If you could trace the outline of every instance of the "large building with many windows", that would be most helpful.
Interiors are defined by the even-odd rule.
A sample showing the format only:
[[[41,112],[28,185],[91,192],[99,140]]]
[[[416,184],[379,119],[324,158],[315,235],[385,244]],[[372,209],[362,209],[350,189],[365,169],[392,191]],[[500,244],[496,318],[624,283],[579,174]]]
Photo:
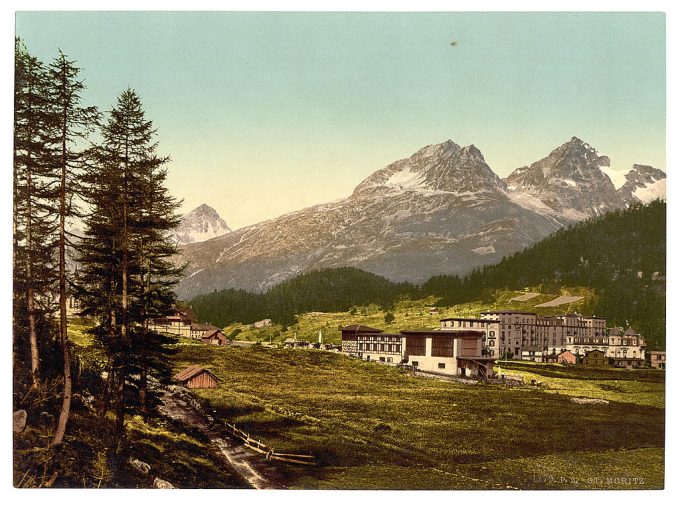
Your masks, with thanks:
[[[342,352],[367,361],[374,361],[396,365],[406,365],[421,371],[453,375],[488,377],[493,374],[492,366],[495,358],[482,354],[482,342],[484,332],[471,329],[402,331],[398,334],[384,333],[378,329],[360,325],[353,325],[341,328],[342,338]]]
[[[478,318],[447,318],[440,321],[441,329],[474,329],[484,333],[482,340],[484,354],[493,357],[548,361],[562,352],[569,351],[577,356],[584,356],[587,351],[600,350],[618,366],[642,366],[646,344],[644,338],[631,328],[624,331],[620,328],[607,329],[605,318],[594,316],[589,317],[578,314],[568,314],[552,316],[544,316],[529,312],[506,310],[483,311]]]

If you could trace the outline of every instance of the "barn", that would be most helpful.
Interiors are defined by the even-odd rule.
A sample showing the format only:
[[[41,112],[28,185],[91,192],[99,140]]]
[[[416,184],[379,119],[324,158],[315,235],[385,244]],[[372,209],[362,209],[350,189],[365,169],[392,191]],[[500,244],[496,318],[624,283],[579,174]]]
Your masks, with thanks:
[[[209,331],[204,332],[204,333],[201,337],[202,342],[206,344],[222,346],[227,345],[228,341],[226,336],[218,327]]]
[[[189,389],[204,388],[215,388],[218,384],[218,378],[213,373],[198,365],[191,365],[174,376],[173,378]]]

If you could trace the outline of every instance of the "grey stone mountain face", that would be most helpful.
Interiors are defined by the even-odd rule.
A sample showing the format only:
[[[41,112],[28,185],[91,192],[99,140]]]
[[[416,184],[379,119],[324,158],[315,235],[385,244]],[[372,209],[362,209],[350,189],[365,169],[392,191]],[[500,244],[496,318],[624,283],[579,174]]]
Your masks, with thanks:
[[[474,146],[461,147],[452,141],[425,147],[408,158],[394,162],[363,180],[347,199],[314,206],[232,232],[209,241],[184,245],[179,261],[190,261],[177,291],[180,297],[185,298],[229,287],[260,291],[308,270],[345,266],[353,266],[399,281],[421,282],[436,274],[465,274],[475,267],[497,262],[504,256],[519,251],[569,223],[625,206],[626,201],[599,167],[608,166],[609,160],[576,137],[531,166],[517,169],[505,181],[499,178],[486,163],[481,152]]]
[[[574,136],[570,141],[555,149],[546,157],[529,166],[517,169],[506,178],[507,185],[513,192],[533,196],[554,211],[556,215],[568,221],[574,221],[599,215],[621,207],[621,199],[609,177],[603,173],[600,167],[609,167],[610,161],[608,157],[600,154],[586,143]]]
[[[665,180],[666,174],[661,170],[651,166],[645,165],[634,164],[632,168],[626,175],[626,181],[622,187],[618,191],[622,199],[628,204],[637,203],[641,199],[636,195],[636,191],[643,188],[647,188],[659,181]]]
[[[172,235],[179,245],[208,240],[225,234],[231,231],[226,223],[213,208],[204,203],[190,212],[184,215],[179,225],[173,230]]]

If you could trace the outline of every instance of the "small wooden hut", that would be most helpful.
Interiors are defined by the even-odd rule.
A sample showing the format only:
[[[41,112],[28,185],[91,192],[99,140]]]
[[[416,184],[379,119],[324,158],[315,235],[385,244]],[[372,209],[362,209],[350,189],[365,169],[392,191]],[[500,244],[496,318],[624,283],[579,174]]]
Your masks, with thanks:
[[[191,365],[174,376],[173,378],[189,389],[202,388],[215,388],[218,384],[218,378],[213,373],[198,365]]]

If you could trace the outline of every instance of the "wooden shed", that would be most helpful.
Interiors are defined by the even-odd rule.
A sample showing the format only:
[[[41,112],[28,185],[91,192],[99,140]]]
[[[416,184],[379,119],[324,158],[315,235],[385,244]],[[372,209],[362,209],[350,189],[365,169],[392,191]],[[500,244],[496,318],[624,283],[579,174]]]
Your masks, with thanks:
[[[575,365],[577,360],[575,355],[571,351],[566,350],[557,355],[556,359],[557,363],[564,365]]]
[[[218,378],[213,373],[198,365],[191,365],[174,376],[173,378],[181,383],[186,387],[190,389],[201,388],[215,388],[218,384]]]
[[[600,350],[596,349],[595,350],[587,351],[583,358],[583,365],[589,367],[604,367],[608,366],[608,361],[604,352]]]
[[[222,346],[227,345],[228,341],[226,336],[218,327],[209,331],[204,332],[201,338],[202,342],[206,344]]]

